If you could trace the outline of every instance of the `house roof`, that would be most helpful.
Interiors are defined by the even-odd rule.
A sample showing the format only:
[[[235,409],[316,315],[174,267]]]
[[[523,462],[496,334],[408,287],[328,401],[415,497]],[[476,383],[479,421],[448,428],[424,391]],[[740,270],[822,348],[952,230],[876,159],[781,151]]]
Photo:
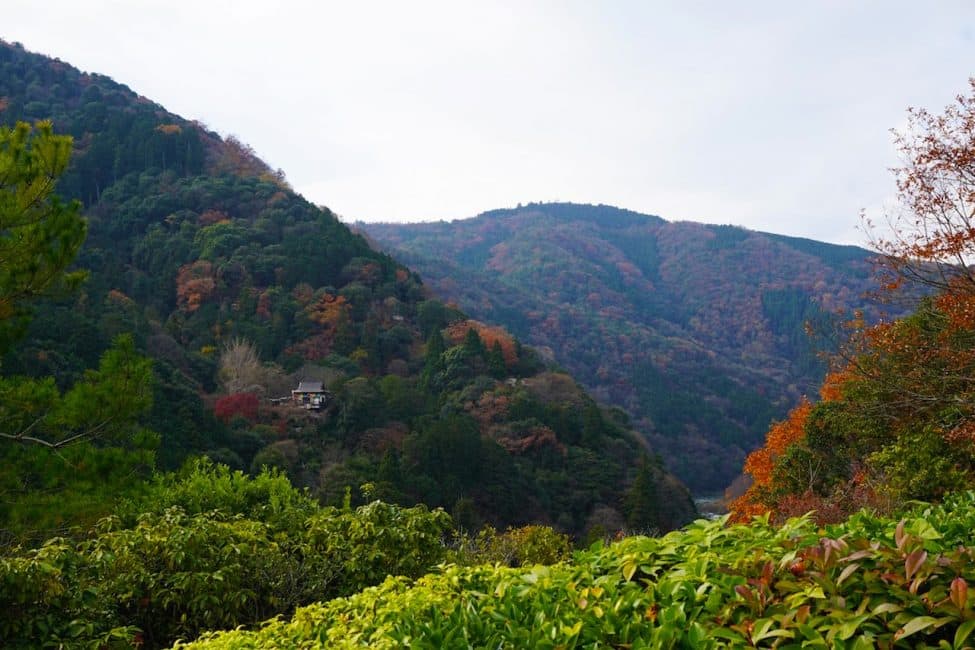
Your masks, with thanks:
[[[325,392],[323,388],[323,383],[320,381],[300,381],[298,388],[293,392],[306,393],[320,393]]]

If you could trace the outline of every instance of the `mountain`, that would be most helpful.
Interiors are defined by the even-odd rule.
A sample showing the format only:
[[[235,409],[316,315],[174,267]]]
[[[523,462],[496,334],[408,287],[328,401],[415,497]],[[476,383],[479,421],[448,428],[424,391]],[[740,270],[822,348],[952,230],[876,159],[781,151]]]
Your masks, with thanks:
[[[871,253],[863,249],[746,230],[738,227],[673,221],[609,206],[548,203],[488,212],[471,219],[417,224],[356,224],[357,229],[421,273],[436,295],[480,319],[502,324],[576,376],[597,399],[626,409],[671,470],[697,493],[719,492],[739,474],[746,452],[760,445],[771,421],[782,418],[804,393],[814,394],[826,369],[817,352],[829,349],[828,336],[814,340],[806,334],[807,323],[822,335],[830,332],[838,310],[866,309],[867,318],[877,317],[880,308],[863,297],[873,286]]]
[[[0,41],[0,120],[5,123],[51,119],[57,132],[74,136],[72,163],[56,187],[61,197],[81,199],[89,233],[76,264],[90,273],[80,292],[36,305],[29,332],[0,362],[2,376],[54,377],[61,391],[85,377],[118,333],[132,333],[139,351],[153,360],[153,407],[141,423],[159,435],[156,465],[171,470],[199,453],[247,471],[271,464],[326,503],[375,499],[446,507],[463,527],[545,522],[579,535],[624,527],[670,529],[688,520],[695,512],[686,488],[659,465],[655,455],[618,410],[601,408],[571,377],[549,366],[504,330],[478,322],[428,296],[419,275],[354,234],[328,210],[309,204],[245,145],[171,113],[113,80]],[[10,540],[16,514],[35,527],[67,525],[57,497],[83,478],[88,489],[100,483],[93,464],[78,463],[71,473],[45,450],[2,446],[0,534]],[[320,411],[297,408],[285,399],[301,380],[324,384],[326,405]],[[31,468],[56,466],[46,475]]]

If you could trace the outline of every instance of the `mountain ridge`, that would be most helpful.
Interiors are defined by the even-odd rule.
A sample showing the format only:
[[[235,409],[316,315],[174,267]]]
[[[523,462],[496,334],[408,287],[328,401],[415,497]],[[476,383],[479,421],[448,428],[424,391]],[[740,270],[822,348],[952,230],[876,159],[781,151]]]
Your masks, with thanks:
[[[626,409],[679,476],[700,493],[720,491],[736,474],[746,452],[759,444],[771,420],[780,418],[804,394],[812,394],[825,369],[803,328],[809,320],[826,332],[836,310],[864,308],[869,318],[879,317],[882,308],[861,297],[871,289],[871,252],[855,246],[828,244],[809,239],[747,230],[736,226],[678,222],[604,205],[537,203],[518,208],[488,211],[466,220],[404,224],[357,223],[354,227],[388,251],[410,261],[439,295],[479,318],[498,321],[539,349],[546,350],[603,401]]]
[[[80,198],[90,231],[76,261],[90,276],[78,294],[37,304],[28,335],[1,360],[4,376],[55,377],[61,391],[83,378],[117,334],[131,333],[138,351],[154,360],[154,404],[139,424],[159,434],[158,466],[168,470],[201,453],[242,471],[272,465],[327,504],[361,503],[372,498],[445,507],[465,529],[545,521],[580,536],[630,525],[672,529],[695,514],[686,489],[651,458],[643,463],[644,447],[618,412],[601,408],[570,377],[545,366],[535,353],[504,331],[473,320],[428,296],[418,275],[349,230],[329,209],[316,207],[295,192],[246,145],[172,113],[108,78],[81,72],[67,64],[0,41],[0,117],[6,122],[52,120],[56,131],[74,136],[73,160],[57,185],[59,195]],[[57,494],[67,494],[76,477],[60,473],[39,491],[16,449],[4,446],[0,487],[9,498],[0,508],[0,533],[30,501],[37,513],[59,521]],[[299,379],[322,380],[333,395],[324,409],[313,414],[261,398],[288,394]],[[643,492],[630,498],[641,472]],[[639,503],[641,517],[630,517],[631,503]]]

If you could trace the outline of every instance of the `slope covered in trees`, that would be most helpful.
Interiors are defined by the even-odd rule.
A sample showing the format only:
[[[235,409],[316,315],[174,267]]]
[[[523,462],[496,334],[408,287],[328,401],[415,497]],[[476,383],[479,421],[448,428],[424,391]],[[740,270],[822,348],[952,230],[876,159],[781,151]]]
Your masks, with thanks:
[[[64,393],[90,375],[117,335],[130,335],[134,351],[152,360],[153,379],[140,421],[139,461],[124,474],[130,479],[147,476],[153,456],[158,469],[176,469],[191,455],[203,454],[244,471],[273,465],[325,503],[340,504],[349,488],[354,505],[378,496],[397,503],[443,506],[465,527],[547,522],[577,535],[626,527],[670,529],[694,513],[686,489],[662,468],[620,413],[601,409],[568,375],[548,369],[536,354],[501,329],[482,325],[428,297],[417,275],[348,230],[330,211],[309,204],[241,143],[183,119],[109,79],[27,51],[17,45],[0,43],[0,120],[7,123],[51,119],[56,132],[73,136],[71,162],[56,185],[61,196],[80,198],[88,232],[74,267],[87,270],[87,282],[61,299],[35,303],[31,323],[0,360],[2,374],[18,386],[48,386]],[[78,458],[62,458],[35,445],[1,445],[4,541],[36,540],[107,513],[119,490],[100,486],[96,478],[105,468]],[[325,408],[312,413],[270,400],[288,396],[299,380],[321,381],[329,391]],[[85,492],[89,509],[80,520],[68,494]],[[87,445],[100,450],[116,449],[107,439]],[[54,410],[41,419],[54,428]]]
[[[420,271],[435,293],[479,318],[499,323],[549,355],[587,386],[599,399],[624,408],[677,475],[698,492],[720,491],[737,475],[747,452],[759,445],[771,419],[781,417],[804,394],[814,392],[825,370],[816,348],[832,343],[810,339],[804,328],[809,323],[829,333],[828,322],[835,311],[865,308],[869,319],[877,318],[877,309],[865,304],[864,294],[873,287],[871,254],[862,249],[749,231],[736,227],[677,222],[601,205],[533,204],[516,209],[491,211],[469,220],[418,224],[357,224],[376,242]]]

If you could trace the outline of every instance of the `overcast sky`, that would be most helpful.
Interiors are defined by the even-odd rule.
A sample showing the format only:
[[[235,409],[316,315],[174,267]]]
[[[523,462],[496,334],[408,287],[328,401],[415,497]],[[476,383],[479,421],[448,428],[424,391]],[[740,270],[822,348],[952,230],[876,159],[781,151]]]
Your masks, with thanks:
[[[893,181],[887,169],[897,162],[888,129],[902,125],[908,105],[941,111],[975,74],[975,1],[682,2],[441,2],[92,0],[2,0],[0,36],[88,71],[106,74],[177,113],[247,142],[274,168],[281,167],[296,190],[350,220],[413,221],[460,218],[522,202],[555,200],[610,204],[678,220],[726,223],[844,243],[864,242],[856,228],[861,207],[876,214],[893,200]]]

